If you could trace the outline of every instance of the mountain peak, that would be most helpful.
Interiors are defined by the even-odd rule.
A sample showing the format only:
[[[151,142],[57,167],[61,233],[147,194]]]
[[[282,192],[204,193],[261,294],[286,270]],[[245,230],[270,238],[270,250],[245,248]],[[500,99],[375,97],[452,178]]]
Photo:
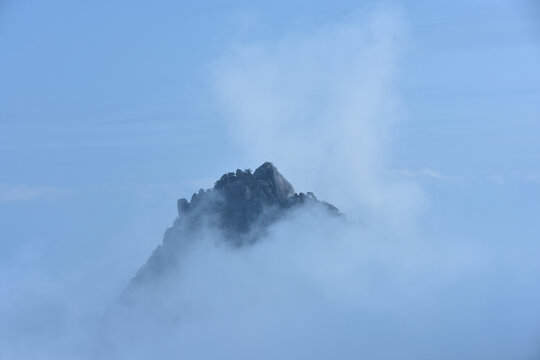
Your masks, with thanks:
[[[212,228],[219,237],[237,246],[252,244],[264,235],[267,227],[283,218],[292,210],[308,204],[319,207],[332,216],[340,216],[337,208],[316,198],[313,193],[295,193],[293,187],[271,162],[265,162],[253,172],[249,169],[224,174],[215,184],[213,188],[206,190],[202,189],[193,194],[190,201],[184,198],[177,200],[178,216],[172,227],[166,230],[162,243],[152,254],[145,265],[138,272],[132,283],[140,283],[150,278],[154,278],[177,261],[179,255],[178,251],[186,241],[193,241],[199,238],[204,229]]]
[[[277,169],[271,162],[266,162],[254,171],[254,177],[258,179],[262,179],[266,181],[271,185],[271,189],[276,196],[280,201],[283,201],[290,197],[294,195],[295,192],[293,186],[281,175]]]
[[[184,198],[178,200],[178,218],[174,226],[189,224],[190,228],[201,226],[204,220],[220,229],[226,237],[237,243],[245,242],[243,235],[251,233],[255,224],[263,227],[274,222],[285,214],[286,210],[293,208],[305,203],[311,203],[321,205],[334,214],[339,214],[338,209],[327,203],[320,201],[310,192],[297,194],[292,186],[271,162],[265,162],[252,173],[251,169],[242,170],[238,169],[234,172],[226,173],[217,181],[212,189],[202,190],[193,194],[190,201]]]

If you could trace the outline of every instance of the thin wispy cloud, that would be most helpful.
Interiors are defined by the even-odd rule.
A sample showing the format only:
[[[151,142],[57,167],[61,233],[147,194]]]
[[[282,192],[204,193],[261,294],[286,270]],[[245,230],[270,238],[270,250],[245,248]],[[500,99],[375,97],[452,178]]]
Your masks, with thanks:
[[[463,181],[463,177],[454,175],[444,174],[438,171],[432,169],[425,168],[418,170],[398,170],[394,173],[399,177],[409,178],[414,179],[431,179],[443,182],[449,182],[451,183]]]
[[[22,185],[15,185],[0,183],[0,203],[11,203],[28,202],[45,199],[51,199],[69,195],[73,192],[69,189],[60,187],[41,185],[36,186]]]
[[[524,178],[525,181],[531,183],[540,183],[540,175],[538,174],[527,174],[529,175],[525,175]]]
[[[504,185],[506,181],[505,177],[503,175],[499,174],[489,174],[491,175],[487,176],[487,181],[493,184],[498,185]]]

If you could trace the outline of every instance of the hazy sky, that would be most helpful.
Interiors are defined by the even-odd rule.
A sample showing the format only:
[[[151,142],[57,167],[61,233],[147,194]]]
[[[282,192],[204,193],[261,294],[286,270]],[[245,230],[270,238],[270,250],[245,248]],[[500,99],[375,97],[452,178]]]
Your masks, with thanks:
[[[213,89],[216,63],[238,45],[275,41],[286,36],[309,34],[331,23],[349,21],[369,6],[361,2],[335,1],[289,2],[285,5],[274,2],[188,2],[164,1],[158,4],[128,1],[93,2],[85,5],[70,2],[7,1],[1,6],[0,47],[0,207],[2,234],[2,257],[31,241],[38,241],[48,248],[66,237],[90,244],[115,238],[122,231],[130,232],[134,222],[149,233],[137,242],[156,244],[161,232],[174,215],[174,199],[207,186],[223,172],[240,167],[255,167],[267,159],[247,160],[231,136],[222,112],[217,108]],[[431,223],[473,236],[536,238],[540,233],[537,220],[540,176],[540,87],[540,24],[538,8],[532,1],[408,1],[392,4],[400,11],[406,35],[396,69],[396,90],[401,98],[402,120],[392,130],[391,169],[416,178],[429,193]],[[149,209],[156,218],[146,224]]]
[[[267,160],[274,163],[299,191],[312,191],[361,218],[375,221],[378,207],[389,219],[402,218],[412,202],[421,233],[448,241],[506,244],[512,250],[516,266],[537,247],[540,231],[540,12],[535,1],[406,1],[385,3],[392,29],[362,40],[356,48],[349,48],[356,27],[374,7],[370,2],[354,1],[205,1],[189,2],[95,1],[7,1],[0,4],[0,269],[5,282],[0,298],[1,314],[14,307],[20,297],[49,296],[51,305],[63,290],[78,291],[84,281],[86,290],[113,298],[146,259],[176,215],[176,199],[212,185],[222,173],[239,168],[255,168]],[[349,137],[323,162],[324,150],[348,133],[349,122],[331,119],[335,114],[370,119],[357,129],[374,143],[356,148],[354,135]],[[260,125],[277,98],[274,89],[284,89],[294,105],[279,107],[281,119],[296,119],[297,111],[305,118],[278,123],[271,121]],[[312,117],[296,105],[322,104]],[[352,72],[344,59],[360,59],[361,70]],[[358,159],[335,163],[344,154],[358,154]],[[356,206],[342,193],[354,187]],[[361,92],[361,102],[340,95]],[[281,87],[289,76],[297,80],[292,87]],[[300,131],[311,128],[314,136],[306,140]],[[293,157],[282,153],[297,144]],[[104,285],[95,280],[106,276],[112,279]],[[283,129],[294,123],[292,136]],[[326,163],[329,172],[319,177]],[[382,119],[391,121],[378,129]],[[340,113],[343,104],[351,112]],[[349,182],[337,179],[346,175]]]

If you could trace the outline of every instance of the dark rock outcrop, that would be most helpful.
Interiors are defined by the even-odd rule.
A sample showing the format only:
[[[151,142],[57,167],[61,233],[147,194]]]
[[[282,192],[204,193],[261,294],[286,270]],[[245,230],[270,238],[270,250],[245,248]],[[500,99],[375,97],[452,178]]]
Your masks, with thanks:
[[[318,200],[312,193],[295,193],[293,186],[281,175],[272,163],[266,162],[252,173],[249,169],[244,171],[239,170],[225,174],[217,181],[212,189],[199,191],[192,196],[190,201],[180,198],[177,203],[178,216],[173,225],[165,231],[163,243],[156,248],[146,263],[132,280],[128,289],[144,282],[156,279],[169,268],[177,264],[183,247],[204,236],[204,230],[211,229],[224,241],[233,246],[243,246],[251,244],[263,237],[268,226],[283,218],[292,210],[304,205],[317,206],[328,212],[329,216],[340,216],[338,209],[332,205]]]

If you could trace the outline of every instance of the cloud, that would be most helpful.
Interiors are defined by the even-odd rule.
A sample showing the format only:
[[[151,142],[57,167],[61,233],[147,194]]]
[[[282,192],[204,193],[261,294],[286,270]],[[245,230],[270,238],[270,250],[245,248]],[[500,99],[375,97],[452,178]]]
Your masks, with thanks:
[[[399,12],[395,8],[381,7],[367,15],[358,16],[354,21],[326,25],[309,33],[294,34],[272,41],[238,45],[222,58],[216,70],[215,85],[217,99],[227,119],[231,134],[237,141],[248,163],[273,161],[292,182],[303,189],[313,191],[324,199],[329,199],[347,213],[383,219],[403,219],[405,214],[413,215],[424,206],[425,199],[421,189],[411,180],[388,180],[389,153],[392,143],[392,132],[403,111],[399,94],[396,90],[397,72],[400,51],[407,39],[407,26]]]
[[[436,180],[438,181],[454,183],[455,182],[459,182],[463,180],[463,178],[459,176],[443,174],[430,168],[425,168],[420,170],[399,170],[395,172],[396,175],[401,177],[417,179],[427,178]]]
[[[486,177],[487,181],[496,185],[504,185],[505,183],[505,179],[503,175],[499,174],[491,174]]]
[[[534,350],[539,312],[531,313],[540,294],[533,285],[538,269],[533,255],[521,257],[523,262],[533,273],[526,274],[498,253],[509,249],[486,248],[476,243],[441,242],[388,235],[384,228],[373,228],[328,217],[318,209],[306,207],[270,227],[267,236],[254,245],[240,248],[227,246],[219,232],[209,227],[194,241],[184,239],[177,267],[158,282],[147,284],[138,293],[140,301],[116,308],[101,332],[111,346],[104,349],[101,358],[120,359],[144,359],[152,355],[161,358],[214,359],[359,359],[477,359],[481,358],[500,359],[526,358]],[[516,311],[512,304],[518,304],[528,310]]]
[[[540,175],[536,174],[528,174],[523,177],[523,178],[525,182],[534,183],[540,183]]]
[[[64,188],[48,186],[38,186],[16,185],[0,184],[0,203],[7,203],[28,202],[43,199],[49,199],[64,196],[71,194],[71,190]]]

